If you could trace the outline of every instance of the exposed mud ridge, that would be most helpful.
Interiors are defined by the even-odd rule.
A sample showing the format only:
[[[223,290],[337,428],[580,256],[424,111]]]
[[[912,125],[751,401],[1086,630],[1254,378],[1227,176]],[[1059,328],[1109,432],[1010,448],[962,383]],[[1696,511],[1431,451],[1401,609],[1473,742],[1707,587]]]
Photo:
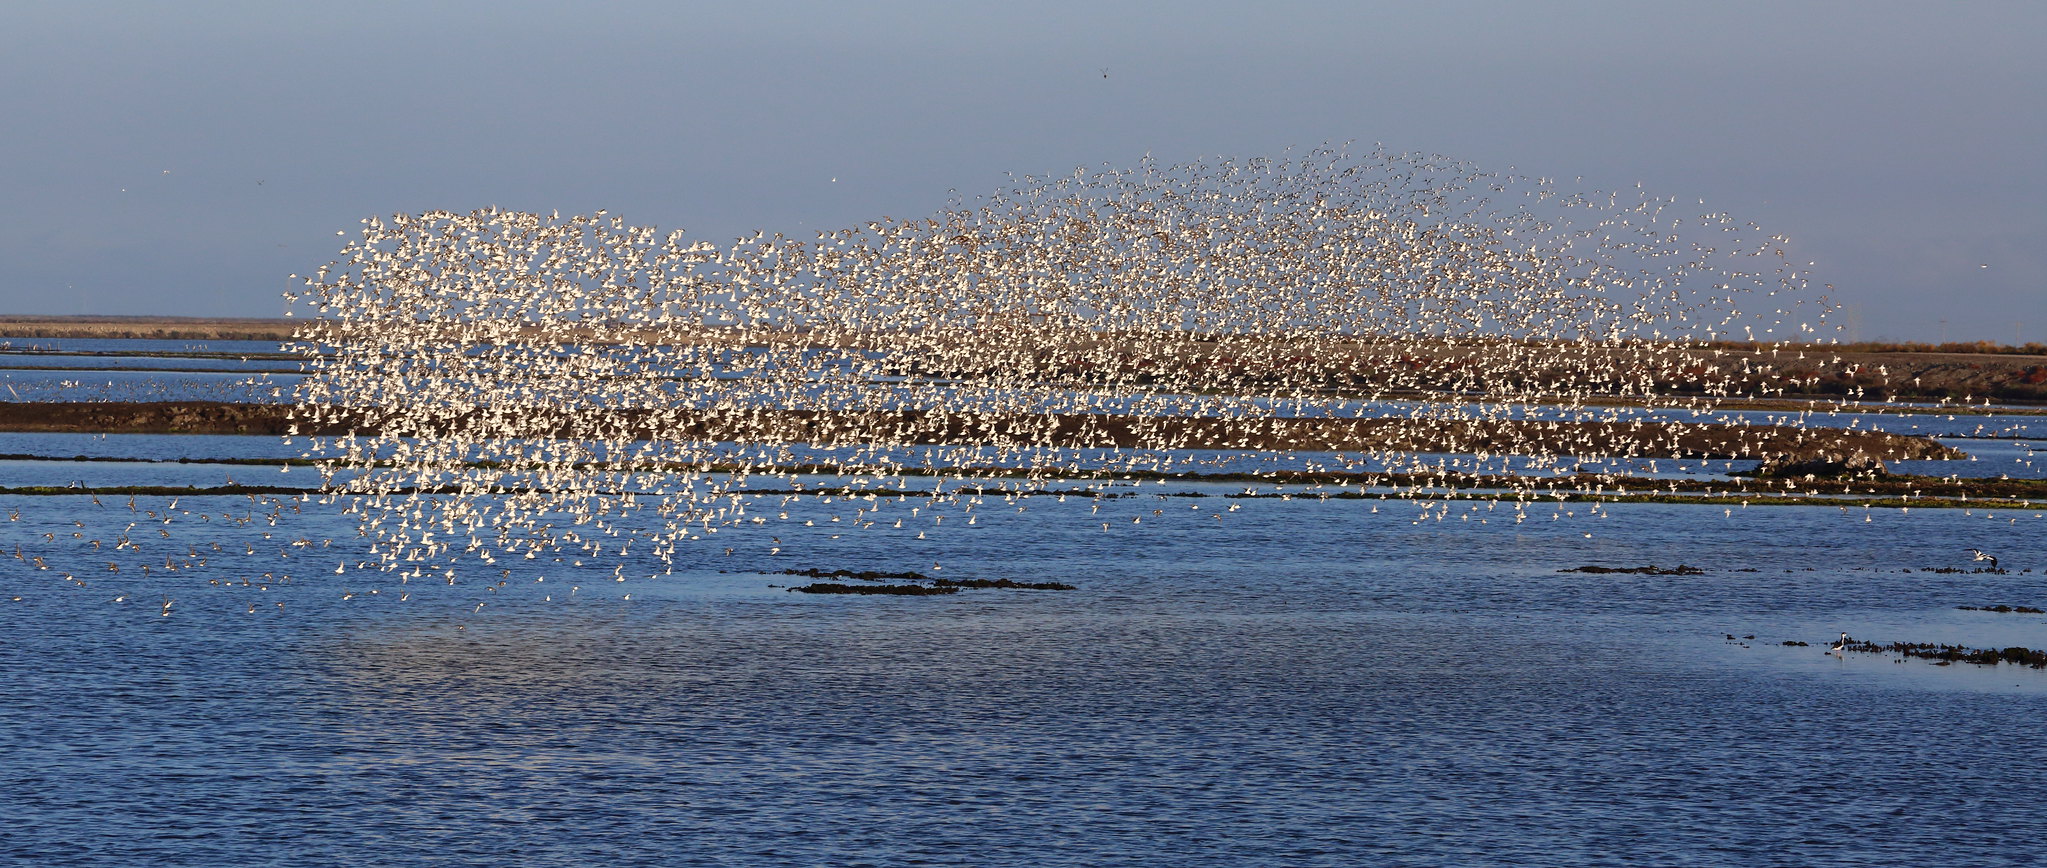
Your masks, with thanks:
[[[298,322],[292,319],[137,316],[47,316],[9,315],[0,317],[0,336],[15,338],[132,339],[174,340],[250,340],[289,341]]]
[[[0,430],[34,432],[284,435],[289,429],[290,406],[200,401],[172,402],[94,402],[0,403]]]
[[[784,570],[781,574],[817,578],[849,578],[872,582],[903,580],[930,583],[922,586],[881,586],[898,588],[909,587],[924,587],[932,593],[949,593],[963,589],[1074,590],[1077,586],[1056,582],[1021,582],[1010,579],[952,579],[936,578],[915,572],[894,573],[877,571],[853,571],[843,569],[828,571],[812,568],[800,570]],[[789,589],[810,593],[866,593],[859,590],[833,590],[837,588],[856,588],[873,586],[850,586],[832,583],[815,583],[811,585]],[[875,592],[910,594],[917,592],[902,590]]]
[[[1892,653],[1910,657],[1933,660],[1936,665],[1949,665],[1956,662],[1984,665],[1995,665],[2001,663],[2038,669],[2047,669],[2047,649],[2036,650],[2023,647],[2008,647],[2000,649],[1981,649],[1949,644],[1900,642],[1882,643],[1851,638],[1840,645],[1842,652],[1877,653]]]
[[[791,592],[818,594],[875,595],[915,596],[952,594],[960,591],[958,587],[914,585],[849,585],[837,583],[814,583],[787,589]]]
[[[1700,568],[1680,564],[1673,568],[1661,568],[1653,565],[1641,567],[1631,567],[1625,568],[1590,565],[1558,570],[1565,573],[1610,574],[1634,574],[1659,576],[1702,575],[1706,572]]]
[[[1020,582],[1009,579],[970,579],[964,580],[936,579],[933,584],[939,587],[947,587],[969,589],[1011,589],[1034,590],[1076,590],[1078,586],[1057,582]]]
[[[933,578],[917,572],[854,571],[843,569],[827,571],[814,568],[783,570],[780,574],[822,579],[837,578],[850,578],[866,581],[900,580],[919,581],[929,581]]]
[[[1786,461],[1839,460],[1841,456],[1860,455],[1876,461],[1957,458],[1963,455],[1928,438],[1855,430],[1656,423],[1531,422],[1505,420],[1488,422],[1393,419],[1240,419],[1063,415],[1029,420],[974,416],[939,417],[910,411],[860,415],[794,411],[737,418],[707,414],[657,431],[635,423],[630,414],[622,421],[643,437],[760,442],[832,442],[845,430],[900,431],[906,444],[1013,442],[1010,432],[1027,422],[1050,442],[1069,447],[1132,447],[1159,442],[1163,431],[1179,448],[1335,451],[1385,450],[1526,453],[1533,450],[1590,457],[1751,458]],[[177,402],[0,403],[0,430],[111,433],[285,434],[293,429],[293,406],[181,400]],[[346,418],[318,426],[302,425],[299,434],[336,435],[363,427],[359,421]],[[546,430],[518,431],[520,436],[548,436]],[[475,430],[458,419],[450,430]],[[559,411],[534,415],[561,420]]]
[[[1976,606],[1962,605],[1955,607],[1960,610],[2000,613],[2033,614],[2047,614],[2047,611],[2040,608],[2021,605],[2016,606],[2001,604],[1989,606]]]
[[[1656,372],[1660,389],[1682,395],[1724,392],[1736,400],[1766,396],[1859,396],[1874,400],[1985,397],[2018,402],[2047,402],[2047,358],[2040,344],[1998,347],[1986,343],[1941,345],[1767,346],[1716,344],[1684,357],[1684,365]],[[0,338],[44,338],[291,341],[302,320],[275,318],[86,315],[82,316],[0,315]],[[1415,341],[1402,361],[1417,369],[1454,371],[1466,366],[1470,350],[1439,342]],[[875,345],[887,336],[858,340],[824,340],[802,331],[756,332],[757,337],[777,343],[822,346]],[[614,325],[570,330],[571,339],[595,344],[652,337],[650,332]],[[1353,371],[1341,363],[1361,352],[1351,344],[1338,343],[1323,364],[1329,368],[1321,379],[1331,388],[1342,388]],[[710,328],[701,340],[730,343],[730,337]],[[1148,360],[1154,364],[1187,360]]]

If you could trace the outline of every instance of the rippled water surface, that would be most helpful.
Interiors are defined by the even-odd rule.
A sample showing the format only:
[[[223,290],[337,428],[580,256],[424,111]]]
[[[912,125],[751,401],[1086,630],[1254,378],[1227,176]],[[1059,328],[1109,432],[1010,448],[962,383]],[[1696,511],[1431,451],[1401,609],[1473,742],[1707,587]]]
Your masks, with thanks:
[[[331,571],[364,553],[347,516],[311,501],[280,510],[236,496],[93,504],[84,496],[4,497],[6,546],[87,563],[83,545],[40,536],[177,514],[168,537],[131,533],[152,549],[212,553],[203,569],[87,574],[84,589],[11,559],[0,621],[0,786],[9,823],[0,858],[30,864],[951,864],[1136,865],[2033,864],[2047,823],[2034,807],[2047,797],[2047,672],[1822,654],[1835,632],[1883,639],[2047,646],[2047,617],[1958,611],[1956,605],[2047,603],[2047,520],[2034,513],[1619,505],[1596,517],[1579,504],[1529,510],[1517,525],[1507,505],[1421,520],[1413,503],[1255,499],[1226,515],[1220,501],[1140,497],[1092,503],[1044,499],[929,539],[828,521],[841,504],[798,501],[795,522],[715,536],[672,576],[615,583],[608,565],[520,564],[507,582],[399,583],[388,574]],[[970,591],[943,598],[821,597],[786,592],[783,568],[869,568],[1070,581],[1078,591]],[[1570,566],[1704,566],[1698,576],[1563,573]],[[1928,573],[1967,565],[1965,545],[1998,552],[2008,573]]]
[[[1176,481],[1108,498],[985,498],[972,525],[890,524],[918,502],[764,498],[790,519],[703,536],[668,576],[647,559],[516,560],[458,579],[361,569],[375,557],[341,504],[293,497],[0,496],[0,864],[391,865],[2031,865],[2047,839],[2047,671],[1823,653],[1832,637],[2047,648],[2047,616],[1960,610],[1958,606],[2047,605],[2047,504],[1999,510],[1554,504],[1226,498],[1242,485]],[[0,434],[0,485],[315,485],[309,468],[216,459],[289,459],[305,447],[275,438]],[[1810,420],[1941,434],[1977,459],[1896,469],[1967,476],[2042,476],[2037,417],[1841,416]],[[1073,591],[974,590],[940,597],[840,597],[790,593],[809,567],[1073,583]],[[81,373],[13,371],[11,384],[59,393]],[[1649,476],[1724,473],[1726,461],[1630,467]],[[1700,567],[1696,576],[1561,571],[1651,565]],[[1995,553],[2003,572],[1983,572],[1966,548]],[[136,384],[188,375],[132,371]]]

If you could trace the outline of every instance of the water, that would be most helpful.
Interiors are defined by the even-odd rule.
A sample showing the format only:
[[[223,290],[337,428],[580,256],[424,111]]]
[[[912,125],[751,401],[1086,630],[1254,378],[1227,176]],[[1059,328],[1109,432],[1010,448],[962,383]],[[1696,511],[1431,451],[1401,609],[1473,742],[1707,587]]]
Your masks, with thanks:
[[[253,377],[242,373],[163,370],[140,368],[79,371],[53,371],[33,369],[0,369],[0,387],[7,389],[7,400],[43,402],[72,401],[157,402],[164,401],[226,401],[248,403],[289,403],[296,384],[303,378],[301,374],[260,374]]]
[[[29,355],[52,353],[131,354],[240,355],[256,356],[282,353],[280,342],[247,340],[58,338],[0,338],[0,353]]]
[[[82,589],[16,563],[7,578],[24,600],[0,603],[0,781],[10,821],[0,858],[47,865],[117,862],[471,864],[766,864],[1324,865],[1387,864],[2032,864],[2047,823],[2031,807],[2047,796],[2047,672],[1824,656],[1819,645],[1841,630],[1872,638],[2047,646],[2047,617],[1958,611],[1956,605],[2047,603],[2047,535],[2039,513],[1856,510],[1629,505],[1533,509],[1516,525],[1506,507],[1420,521],[1413,503],[1253,499],[1219,521],[1221,499],[1029,500],[1026,514],[991,498],[979,524],[916,540],[907,532],[829,522],[846,504],[803,499],[789,521],[714,536],[673,576],[616,583],[607,565],[518,564],[506,587],[467,578],[456,586],[330,569],[363,553],[348,518],[313,501],[276,507],[241,497],[138,498],[137,507],[65,497],[2,497],[8,548],[82,555],[39,534],[156,512],[177,518],[118,574],[91,575]],[[786,592],[783,568],[875,568],[1074,582],[1077,592],[972,591],[941,598],[820,597]],[[133,564],[209,540],[227,543],[204,569],[139,576]],[[1998,552],[2011,573],[1948,574],[1967,544]],[[1570,566],[1706,566],[1703,576],[1563,573]],[[237,582],[270,571],[267,591]]]
[[[1241,484],[1176,482],[1122,487],[1123,498],[990,498],[936,526],[905,502],[763,496],[754,512],[791,518],[701,535],[668,574],[637,552],[615,579],[616,558],[512,560],[445,578],[379,572],[345,504],[287,497],[0,496],[0,864],[757,865],[2039,865],[2047,788],[2047,671],[1822,653],[1832,637],[2047,647],[2047,616],[1959,610],[1998,603],[2047,607],[2047,511],[1611,504],[1501,504],[1221,497]],[[310,469],[210,460],[292,458],[303,446],[262,437],[0,434],[0,475],[0,485],[314,484]],[[839,597],[789,593],[805,567],[1072,582],[1074,592],[978,590],[942,597]],[[1977,457],[1922,472],[2020,476],[2038,462],[2023,417],[1917,417]],[[1703,575],[1586,574],[1562,569],[1701,566]],[[1717,474],[1726,462],[1662,462],[1638,475]],[[2005,573],[1933,571],[1974,568],[1965,547],[1996,553]]]

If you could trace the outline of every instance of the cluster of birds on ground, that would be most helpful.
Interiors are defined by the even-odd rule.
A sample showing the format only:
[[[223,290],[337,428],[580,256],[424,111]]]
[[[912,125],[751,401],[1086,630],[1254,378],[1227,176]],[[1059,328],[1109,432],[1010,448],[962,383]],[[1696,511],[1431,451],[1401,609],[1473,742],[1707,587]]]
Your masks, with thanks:
[[[1559,442],[1556,422],[1500,427],[1537,404],[1584,418],[1618,418],[1589,399],[1650,396],[1689,376],[1707,401],[1726,392],[1721,341],[1825,341],[1827,309],[1775,237],[1725,214],[1687,215],[1675,200],[1640,192],[1584,192],[1435,156],[1323,148],[1284,157],[1081,170],[1065,177],[1016,177],[1006,189],[914,219],[883,218],[801,239],[757,232],[722,245],[595,214],[566,216],[491,209],[373,217],[288,300],[309,319],[296,335],[310,372],[297,387],[297,418],[332,498],[348,502],[387,570],[455,580],[457,562],[601,555],[646,575],[671,570],[679,552],[723,529],[786,517],[746,496],[764,476],[798,491],[821,465],[860,506],[854,526],[971,524],[988,487],[1015,506],[1079,477],[1096,491],[1131,473],[1216,472],[1247,456],[1286,453],[1301,424],[1372,419],[1377,443],[1321,463],[1429,472],[1429,453],[1469,453],[1484,467],[1513,454],[1552,469],[1582,450]],[[1608,454],[1673,454],[1673,427],[1633,423],[1601,431]]]

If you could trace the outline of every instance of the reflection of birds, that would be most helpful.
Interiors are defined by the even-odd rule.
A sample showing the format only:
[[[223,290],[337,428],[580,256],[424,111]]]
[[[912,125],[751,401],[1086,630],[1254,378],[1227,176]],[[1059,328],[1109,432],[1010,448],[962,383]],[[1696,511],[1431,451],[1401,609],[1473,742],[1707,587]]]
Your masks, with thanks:
[[[1998,565],[1998,560],[1995,556],[1974,548],[1970,548],[1966,550],[1972,555],[1972,561],[1988,561],[1991,569],[1997,569]]]

